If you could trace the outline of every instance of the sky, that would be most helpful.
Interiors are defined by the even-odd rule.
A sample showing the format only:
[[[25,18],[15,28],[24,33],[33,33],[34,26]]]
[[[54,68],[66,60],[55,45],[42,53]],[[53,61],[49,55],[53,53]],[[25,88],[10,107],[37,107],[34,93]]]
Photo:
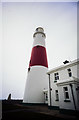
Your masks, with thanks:
[[[22,99],[24,94],[25,85],[27,77],[27,72],[33,44],[33,35],[37,27],[43,27],[46,35],[46,40],[45,38],[48,62],[49,70],[58,66],[62,65],[65,60],[67,60],[71,61],[77,59],[77,10],[77,3],[75,2],[5,2],[6,0],[2,2],[2,51],[2,97],[0,94],[0,98],[5,99],[8,97],[9,93],[11,93],[13,99]],[[1,84],[1,79],[0,82]]]
[[[78,0],[1,0],[1,2],[78,2]]]

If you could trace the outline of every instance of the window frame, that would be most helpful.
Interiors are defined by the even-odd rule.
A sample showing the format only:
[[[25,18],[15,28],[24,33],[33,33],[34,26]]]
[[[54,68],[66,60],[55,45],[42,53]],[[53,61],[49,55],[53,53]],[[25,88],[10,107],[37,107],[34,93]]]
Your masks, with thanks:
[[[58,90],[55,90],[55,94],[56,100],[54,101],[59,101],[59,97]]]
[[[48,93],[45,93],[45,101],[48,101]]]
[[[72,73],[71,68],[68,68],[67,70],[68,72],[68,76],[71,77],[72,77]]]
[[[68,87],[66,85],[64,88],[63,86],[64,94],[64,101],[65,103],[67,99],[69,101],[70,100],[69,95]],[[66,89],[67,87],[67,91]],[[67,98],[67,96],[68,96],[68,97]]]
[[[56,81],[59,80],[59,74],[60,73],[56,72],[54,74],[54,82],[58,82]]]

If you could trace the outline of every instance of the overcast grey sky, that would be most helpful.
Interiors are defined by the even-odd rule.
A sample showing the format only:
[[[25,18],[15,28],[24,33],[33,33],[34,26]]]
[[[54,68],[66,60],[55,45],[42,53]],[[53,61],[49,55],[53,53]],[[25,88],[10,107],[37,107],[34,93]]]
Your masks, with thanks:
[[[42,2],[34,3],[36,2],[25,3],[21,2],[13,3],[7,2],[6,4],[5,1],[2,5],[2,13],[3,41],[3,47],[2,52],[3,50],[3,56],[2,60],[3,64],[3,71],[2,78],[3,76],[2,82],[3,80],[2,87],[3,89],[2,98],[7,98],[9,93],[10,93],[12,94],[12,98],[23,98],[23,97],[25,86],[27,75],[27,71],[31,54],[32,47],[33,43],[33,32],[34,34],[36,28],[40,26],[43,27],[46,34],[46,46],[48,61],[49,69],[50,69],[63,64],[63,61],[67,60],[71,61],[77,58],[77,3],[75,2],[51,2],[53,3],[48,2],[40,3]]]

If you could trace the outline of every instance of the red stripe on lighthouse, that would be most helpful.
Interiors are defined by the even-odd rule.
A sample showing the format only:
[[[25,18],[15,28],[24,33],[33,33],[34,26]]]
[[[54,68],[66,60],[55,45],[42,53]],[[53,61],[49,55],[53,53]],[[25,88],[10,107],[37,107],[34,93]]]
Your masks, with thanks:
[[[38,65],[48,67],[47,56],[46,52],[46,48],[42,46],[36,46],[32,48],[31,59],[30,60],[29,67],[32,66]]]

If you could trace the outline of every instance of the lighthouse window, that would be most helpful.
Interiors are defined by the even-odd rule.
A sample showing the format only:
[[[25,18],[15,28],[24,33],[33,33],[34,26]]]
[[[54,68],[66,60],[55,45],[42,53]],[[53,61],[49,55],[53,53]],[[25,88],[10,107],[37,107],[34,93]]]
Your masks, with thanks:
[[[35,30],[38,31],[38,28]]]
[[[31,61],[30,59],[30,63],[31,65]]]
[[[28,69],[28,73],[30,70],[30,66]]]
[[[38,44],[37,48],[40,47]]]

